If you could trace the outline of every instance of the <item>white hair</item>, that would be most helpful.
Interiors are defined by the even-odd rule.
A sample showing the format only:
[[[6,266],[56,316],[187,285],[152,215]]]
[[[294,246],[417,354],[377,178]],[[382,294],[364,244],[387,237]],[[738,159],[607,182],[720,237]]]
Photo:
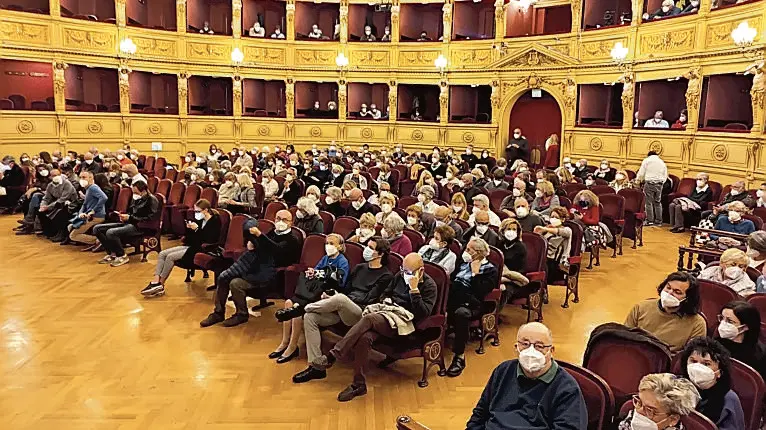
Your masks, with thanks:
[[[316,215],[320,212],[315,202],[311,199],[307,197],[303,197],[298,200],[296,205],[298,209],[302,210],[304,212],[309,215]]]

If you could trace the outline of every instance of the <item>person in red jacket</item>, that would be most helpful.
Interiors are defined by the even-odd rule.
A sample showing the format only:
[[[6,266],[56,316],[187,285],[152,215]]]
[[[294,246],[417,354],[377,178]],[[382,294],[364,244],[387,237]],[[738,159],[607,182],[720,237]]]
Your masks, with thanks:
[[[588,190],[583,190],[578,192],[573,201],[573,206],[570,211],[575,221],[581,224],[584,234],[584,240],[586,248],[591,248],[594,246],[605,246],[609,241],[606,231],[608,231],[600,225],[600,215],[599,198],[592,192]]]

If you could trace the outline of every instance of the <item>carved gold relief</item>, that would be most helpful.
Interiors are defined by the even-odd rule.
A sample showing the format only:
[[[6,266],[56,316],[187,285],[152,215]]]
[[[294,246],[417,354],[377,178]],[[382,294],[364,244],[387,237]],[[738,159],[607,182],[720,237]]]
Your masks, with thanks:
[[[475,136],[473,133],[469,132],[464,132],[461,137],[462,141],[467,144],[472,144],[475,140]]]
[[[244,47],[245,60],[248,62],[270,64],[284,64],[285,60],[285,53],[284,49],[278,48],[254,47]]]
[[[735,20],[733,21],[729,21],[717,24],[711,24],[707,27],[706,40],[706,46],[708,47],[725,45],[729,47],[733,45],[733,41],[731,35],[732,30],[738,26],[743,21],[739,20]],[[756,29],[761,27],[761,18],[755,18],[747,21],[749,26]]]
[[[365,127],[360,130],[360,136],[364,139],[372,139],[374,135],[374,133],[372,129],[368,127]]]
[[[22,134],[28,134],[34,131],[34,125],[31,121],[27,120],[21,120],[17,125],[17,131]]]
[[[103,126],[101,122],[96,121],[92,121],[87,125],[87,129],[89,133],[94,134],[99,134],[103,131]]]
[[[695,28],[688,29],[671,32],[667,32],[648,34],[641,37],[641,52],[649,55],[660,52],[671,52],[686,49],[690,49],[694,47],[695,33]]]
[[[457,49],[452,51],[451,57],[451,61],[455,67],[482,66],[489,64],[492,60],[492,49]]]
[[[615,40],[604,40],[598,41],[581,43],[581,59],[587,60],[611,58],[611,50],[617,41]],[[624,40],[619,40],[625,45],[628,43]]]
[[[217,45],[202,43],[189,42],[187,45],[187,56],[191,59],[228,59],[229,57],[228,48],[222,45]]]
[[[663,150],[664,148],[663,144],[659,141],[655,140],[649,143],[648,149],[649,151],[653,151],[657,153],[658,155],[662,155]]]
[[[590,140],[589,145],[590,149],[594,151],[600,151],[603,147],[603,143],[601,139],[597,137],[595,137]]]
[[[257,131],[259,136],[268,136],[271,134],[271,130],[269,126],[265,125],[262,125],[258,127]]]
[[[322,133],[322,129],[321,128],[317,126],[313,126],[310,130],[310,135],[315,138],[321,137]]]
[[[0,24],[0,40],[7,42],[22,42],[36,44],[50,44],[50,34],[47,26],[24,23],[6,21],[1,23]]]
[[[389,61],[389,55],[388,51],[353,51],[351,54],[351,64],[359,66],[381,66],[388,65]]]
[[[207,135],[214,135],[217,133],[217,129],[216,125],[212,124],[208,124],[204,127],[203,132]]]
[[[147,131],[151,134],[152,134],[156,135],[161,133],[162,131],[162,127],[160,123],[155,123],[148,124]]]
[[[557,60],[549,56],[534,50],[532,50],[505,63],[506,66],[537,67],[536,66],[554,65],[559,64]]]
[[[417,51],[415,52],[400,52],[399,60],[400,64],[407,66],[427,66],[432,68],[435,60],[438,57],[439,53],[438,51]]]
[[[95,31],[89,31],[69,28],[65,28],[63,31],[65,46],[70,47],[88,50],[113,50],[116,46],[115,37],[113,34]]]
[[[411,139],[415,141],[419,141],[423,140],[424,136],[423,132],[419,129],[416,129],[411,132]]]
[[[571,55],[570,54],[570,49],[569,45],[564,44],[566,45],[552,45],[547,47],[552,50],[567,56]]]
[[[713,158],[717,161],[725,161],[728,157],[728,149],[725,145],[721,144],[717,144],[712,147],[711,153]]]
[[[152,56],[173,57],[177,55],[177,47],[175,41],[157,39],[140,37],[136,37],[132,39],[136,45],[138,55],[145,56]]]
[[[308,49],[299,49],[301,50],[296,50],[295,57],[297,65],[335,65],[335,51]]]

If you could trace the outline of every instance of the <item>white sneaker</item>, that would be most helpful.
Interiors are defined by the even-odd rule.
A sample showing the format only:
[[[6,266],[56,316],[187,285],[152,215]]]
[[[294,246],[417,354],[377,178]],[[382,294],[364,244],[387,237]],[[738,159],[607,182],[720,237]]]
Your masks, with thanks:
[[[129,257],[125,256],[121,256],[123,257],[118,257],[114,258],[110,264],[111,267],[118,267],[122,265],[127,264],[129,261]]]
[[[102,264],[107,264],[111,263],[114,259],[115,258],[110,255],[108,255],[104,257],[97,263]]]

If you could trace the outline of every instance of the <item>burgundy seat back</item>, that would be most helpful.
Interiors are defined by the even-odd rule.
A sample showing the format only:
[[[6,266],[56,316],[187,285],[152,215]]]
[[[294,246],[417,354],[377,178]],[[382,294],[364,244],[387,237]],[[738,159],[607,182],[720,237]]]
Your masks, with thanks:
[[[574,221],[566,220],[563,225],[568,227],[572,230],[570,254],[570,257],[576,257],[581,255],[582,249],[582,244],[584,233],[582,227]]]
[[[722,189],[718,199],[714,200],[715,204],[720,204],[726,195],[730,192],[731,188],[731,185],[726,185]]]
[[[208,200],[213,208],[217,207],[218,199],[218,192],[214,187],[209,187],[203,189],[200,195],[200,199]]]
[[[397,274],[400,270],[403,263],[403,257],[393,252],[389,254],[388,259],[387,267],[392,274]]]
[[[756,230],[761,230],[763,226],[764,222],[762,218],[758,216],[750,214],[742,214],[742,218],[748,220],[750,220],[754,225]]]
[[[258,220],[258,226],[262,233],[267,234],[272,231],[274,230],[274,224],[272,221],[265,219],[262,219]]]
[[[500,287],[500,282],[502,278],[502,274],[504,266],[504,254],[497,248],[490,245],[490,253],[487,257],[487,260],[495,266],[497,270],[497,285],[496,289]],[[456,255],[460,255],[459,251]],[[458,262],[458,265],[463,265]],[[453,241],[454,243],[458,241]]]
[[[397,207],[406,210],[407,207],[414,204],[418,203],[418,199],[409,195],[407,195],[400,198],[397,204]]]
[[[227,236],[230,223],[232,219],[232,213],[224,209],[215,209],[218,213],[221,226],[218,245],[222,247],[225,246]]]
[[[163,179],[159,181],[156,191],[156,193],[160,194],[166,197],[168,196],[171,188],[173,184],[171,180],[167,179]]]
[[[593,193],[599,196],[607,194],[616,194],[615,190],[611,187],[607,185],[593,185],[590,189]]]
[[[624,197],[624,208],[626,213],[630,213],[634,214],[643,213],[645,210],[644,198],[645,199],[644,193],[640,190],[634,189],[627,189],[627,188],[619,191],[617,194]]]
[[[447,302],[449,291],[450,279],[444,268],[435,264],[426,261],[424,265],[424,270],[435,282],[437,289],[437,300],[433,307],[432,315],[446,315]],[[395,274],[399,272],[399,270],[396,271]]]
[[[525,245],[527,252],[527,257],[525,273],[539,272],[543,272],[546,270],[547,252],[547,247],[545,239],[538,234],[531,232],[522,232],[522,240]]]
[[[745,430],[758,430],[760,427],[760,420],[763,415],[764,405],[764,396],[766,396],[766,385],[761,375],[754,369],[748,365],[735,359],[732,359],[732,373],[731,377],[732,383],[732,389],[739,397],[745,417]]]
[[[323,211],[319,211],[319,216],[323,219],[324,234],[328,234],[332,233],[335,221],[335,216],[329,212]]]
[[[8,100],[9,99],[13,102],[15,111],[16,110],[22,110],[26,109],[26,98],[21,95],[16,94],[8,96]]]
[[[155,175],[160,176],[160,172],[164,172],[166,165],[167,165],[166,160],[164,157],[161,157],[157,158],[154,165],[154,169]]]
[[[202,190],[200,186],[196,184],[192,184],[186,187],[182,201],[183,205],[190,208],[194,206],[194,205],[199,199]]]
[[[600,205],[602,206],[601,213],[602,218],[606,217],[614,221],[624,220],[624,206],[625,198],[616,194],[606,194],[599,196]]]
[[[156,159],[154,156],[148,156],[145,161],[144,166],[144,170],[147,172],[154,172],[154,168]]]
[[[491,209],[495,212],[500,212],[501,203],[506,197],[512,194],[512,191],[505,189],[497,189],[490,192],[489,196],[490,204]]]
[[[9,99],[0,99],[0,110],[13,110],[14,106],[12,101]]]
[[[425,243],[425,238],[423,234],[418,231],[413,230],[406,228],[403,231],[404,236],[406,236],[410,241],[412,245],[412,251],[417,252]]]
[[[152,176],[147,179],[148,183],[147,181],[148,188],[151,193],[156,193],[159,182],[159,178]],[[162,193],[161,193],[160,194],[164,196],[166,195]]]
[[[580,183],[569,183],[567,184],[563,184],[562,188],[563,188],[567,195],[574,195],[578,192],[587,188],[584,184]]]
[[[364,249],[367,245],[362,245],[358,243],[350,242],[345,243],[346,249],[344,253],[347,259],[349,264],[349,268],[352,269],[360,263],[364,262],[363,253]]]
[[[681,422],[685,430],[718,430],[718,427],[709,419],[697,411],[693,411],[689,415],[681,418]],[[624,403],[620,409],[619,417],[623,417],[626,416],[634,407],[631,399]]]
[[[355,218],[344,216],[338,218],[334,221],[332,232],[340,235],[345,238],[349,236],[352,232],[359,228],[359,221]]]
[[[305,238],[303,245],[300,259],[300,263],[308,267],[314,267],[325,254],[325,245],[326,235],[312,234]]]
[[[721,198],[722,192],[722,186],[719,182],[713,181],[709,181],[708,184],[712,193],[712,197],[711,201],[713,202],[717,202]]]
[[[588,420],[588,430],[599,430],[605,427],[606,421],[610,418],[615,406],[614,395],[605,380],[593,372],[580,366],[557,360],[558,365],[567,371],[577,382],[586,404]]]
[[[395,169],[391,169],[390,174],[388,181],[391,186],[391,192],[396,195],[399,195],[399,186],[400,178],[404,177],[399,170]]]
[[[245,242],[243,226],[247,221],[251,219],[250,216],[239,214],[233,216],[230,221],[224,244],[224,249],[227,251],[237,251],[245,248]]]
[[[398,177],[401,179],[408,179],[408,174],[409,170],[407,165],[401,164],[396,164],[392,169],[393,172],[394,170],[398,172]]]
[[[163,211],[165,203],[165,199],[163,195],[155,194],[155,196],[158,200],[158,210],[150,220],[139,222],[136,226],[143,230],[148,230],[154,234],[158,234],[161,228],[162,224]]]
[[[271,221],[275,220],[277,212],[281,210],[285,210],[288,208],[286,204],[282,202],[270,202],[265,209],[263,218]]]
[[[698,279],[700,300],[700,309],[707,321],[708,329],[710,333],[718,326],[717,317],[724,305],[732,301],[737,300],[738,296],[734,291],[725,285],[709,280]]]
[[[186,187],[182,182],[176,182],[171,186],[169,195],[167,199],[168,205],[175,205],[180,203],[184,195]]]
[[[696,187],[696,178],[683,178],[678,185],[676,192],[684,196],[688,196]]]
[[[125,187],[120,189],[119,193],[115,196],[116,204],[114,210],[120,213],[126,213],[128,209],[133,193],[131,187]]]
[[[747,299],[748,303],[752,304],[759,312],[761,316],[761,321],[766,323],[766,293],[757,293],[750,295]]]

